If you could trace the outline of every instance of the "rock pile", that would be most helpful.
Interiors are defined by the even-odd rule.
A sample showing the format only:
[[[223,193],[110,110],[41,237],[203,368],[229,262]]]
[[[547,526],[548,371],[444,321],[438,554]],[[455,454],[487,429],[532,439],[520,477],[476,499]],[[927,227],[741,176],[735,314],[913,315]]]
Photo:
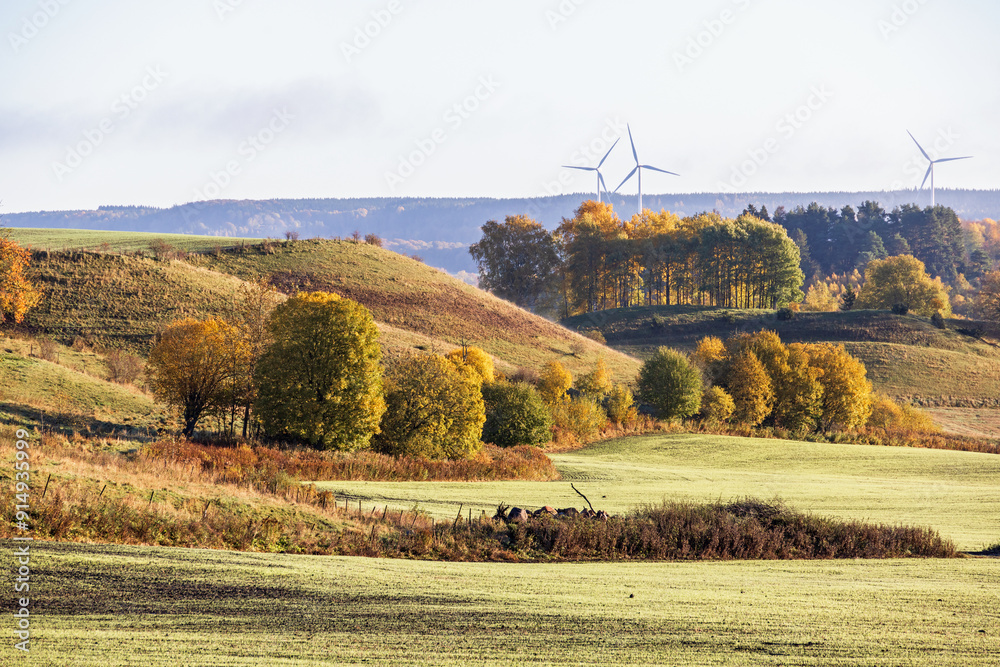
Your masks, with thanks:
[[[610,518],[607,512],[588,509],[580,511],[575,508],[556,509],[550,506],[546,506],[532,512],[518,507],[509,508],[502,503],[497,509],[494,519],[511,523],[526,522],[534,518],[539,518],[547,515],[559,519],[580,517],[605,521]]]

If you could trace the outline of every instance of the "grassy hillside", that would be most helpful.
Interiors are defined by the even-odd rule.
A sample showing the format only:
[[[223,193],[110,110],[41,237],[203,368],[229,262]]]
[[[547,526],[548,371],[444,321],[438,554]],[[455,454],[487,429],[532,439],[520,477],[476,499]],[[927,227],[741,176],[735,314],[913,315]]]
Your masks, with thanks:
[[[59,347],[56,352],[59,364],[32,357],[32,351],[37,351],[37,346],[24,341],[0,337],[0,421],[10,425],[42,426],[59,431],[106,435],[114,434],[132,437],[155,434],[156,429],[169,425],[171,420],[165,408],[155,402],[151,396],[136,388],[108,382],[105,378],[107,372],[102,359],[96,354]]]
[[[35,250],[54,251],[87,250],[107,252],[121,252],[150,251],[154,243],[164,243],[178,249],[190,252],[204,252],[213,251],[218,248],[225,248],[248,244],[259,243],[260,239],[135,232],[63,229],[7,228],[6,231],[10,238],[21,245]]]
[[[697,435],[675,435],[620,439],[588,447],[582,451],[551,455],[563,479],[555,482],[439,483],[323,482],[319,487],[381,507],[384,503],[402,509],[418,506],[442,519],[453,518],[459,506],[492,515],[499,503],[534,509],[545,505],[584,507],[584,502],[569,486],[573,482],[597,508],[618,514],[643,503],[659,504],[663,499],[705,501],[726,500],[747,495],[762,498],[781,497],[796,509],[849,519],[871,520],[879,523],[931,526],[966,550],[979,549],[1000,539],[1000,491],[995,483],[1000,475],[1000,456],[931,450],[806,443]]]
[[[596,329],[601,331],[610,346],[641,358],[647,357],[658,347],[664,345],[691,352],[701,337],[712,335],[724,339],[736,333],[771,329],[777,331],[785,342],[840,342],[853,354],[864,362],[877,389],[891,395],[919,399],[930,399],[947,404],[995,404],[1000,392],[1000,330],[985,323],[949,319],[945,330],[935,328],[928,319],[913,315],[901,316],[882,311],[857,311],[830,313],[800,313],[791,321],[778,321],[774,311],[743,311],[690,306],[642,307],[601,312],[567,319],[564,324],[578,330]]]
[[[383,350],[390,358],[411,350],[449,351],[465,340],[494,354],[501,370],[511,372],[520,367],[540,368],[547,360],[560,359],[574,374],[589,371],[599,356],[604,356],[617,380],[632,380],[640,362],[520,309],[412,259],[373,246],[345,241],[313,240],[240,246],[191,255],[184,260],[104,252],[35,252],[31,274],[45,296],[40,306],[29,313],[24,326],[30,331],[55,337],[67,345],[78,338],[101,346],[124,347],[144,354],[154,334],[165,324],[184,317],[218,316],[226,311],[243,280],[270,276],[276,288],[288,294],[301,290],[328,290],[359,301],[371,309],[383,332]],[[155,235],[106,233],[109,240],[121,236],[122,247],[149,247]],[[34,239],[41,247],[70,239],[58,231],[34,233]],[[195,250],[217,240],[211,237],[196,237],[185,246]]]
[[[464,340],[483,348],[506,364],[509,371],[519,366],[539,368],[547,361],[557,359],[575,373],[590,370],[598,355],[604,355],[618,380],[630,380],[638,369],[638,362],[516,307],[410,258],[369,245],[343,241],[312,241],[277,244],[269,250],[258,246],[251,252],[229,252],[200,256],[192,261],[209,269],[247,279],[270,276],[276,287],[287,294],[302,290],[321,290],[334,292],[367,305],[378,321],[401,333],[406,332],[437,341],[439,351],[446,351]],[[582,350],[579,355],[573,353],[576,345]]]
[[[894,665],[993,666],[1000,648],[995,592],[1000,560],[976,560],[527,565],[448,563],[233,553],[156,548],[37,544],[31,550],[45,566],[38,572],[45,589],[44,615],[32,644],[31,663],[40,666],[113,667],[140,663],[152,667],[192,664],[291,665],[347,664],[436,665],[823,665],[827,666]]]

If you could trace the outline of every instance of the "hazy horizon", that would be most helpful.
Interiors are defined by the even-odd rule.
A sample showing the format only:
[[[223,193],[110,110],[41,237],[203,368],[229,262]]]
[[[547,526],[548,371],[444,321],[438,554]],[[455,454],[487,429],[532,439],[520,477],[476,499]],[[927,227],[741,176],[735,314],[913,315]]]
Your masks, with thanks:
[[[934,158],[973,155],[975,159],[938,166],[936,186],[945,189],[993,190],[1000,181],[995,113],[1000,92],[987,84],[1000,68],[1000,47],[992,36],[1000,6],[983,1],[855,0],[820,6],[783,0],[725,0],[701,6],[628,0],[611,6],[585,0],[515,1],[500,8],[449,1],[385,0],[333,7],[316,0],[294,0],[275,6],[243,0],[210,0],[139,3],[111,0],[97,7],[65,0],[12,0],[0,8],[0,26],[7,43],[0,47],[0,72],[7,84],[0,108],[0,212],[94,209],[101,205],[170,206],[201,200],[334,199],[393,197],[521,199],[595,191],[595,177],[560,165],[594,166],[617,138],[623,138],[603,169],[612,190],[634,166],[625,126],[630,123],[641,162],[680,173],[680,178],[650,172],[643,176],[644,194],[899,192],[919,187],[927,164],[906,132],[910,130]],[[621,193],[635,196],[635,179]]]

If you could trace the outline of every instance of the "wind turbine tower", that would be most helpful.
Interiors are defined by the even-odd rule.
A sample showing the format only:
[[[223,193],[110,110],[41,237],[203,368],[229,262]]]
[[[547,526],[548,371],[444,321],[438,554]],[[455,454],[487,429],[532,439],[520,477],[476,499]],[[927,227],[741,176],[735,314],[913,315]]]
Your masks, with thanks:
[[[936,204],[936,196],[934,174],[934,170],[935,164],[940,163],[968,159],[970,159],[974,156],[968,156],[953,158],[946,158],[933,160],[917,141],[911,132],[907,131],[911,138],[917,146],[923,155],[929,161],[929,167],[924,179],[920,187],[921,191],[926,184],[928,177],[931,181],[932,202],[931,203],[933,208]]]
[[[596,172],[598,181],[597,184],[597,199],[598,203],[601,203],[601,191],[603,187],[605,193],[608,192],[601,170],[601,168],[619,141],[620,141],[620,136],[599,163],[597,167],[584,167],[563,165],[564,168],[574,169],[584,171],[591,171]]]
[[[635,175],[638,174],[638,205],[639,215],[642,215],[643,210],[642,197],[642,170],[646,169],[671,175],[679,176],[679,174],[648,165],[642,165],[639,161],[634,141],[631,133],[630,126],[627,125],[631,145],[636,166],[616,189],[616,194],[619,189]]]

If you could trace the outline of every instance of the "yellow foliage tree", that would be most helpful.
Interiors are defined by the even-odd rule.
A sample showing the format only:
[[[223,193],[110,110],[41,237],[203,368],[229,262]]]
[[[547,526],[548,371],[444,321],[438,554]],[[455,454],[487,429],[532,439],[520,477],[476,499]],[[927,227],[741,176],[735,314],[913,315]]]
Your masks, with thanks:
[[[169,326],[161,335],[151,351],[147,368],[147,373],[156,396],[167,403],[181,408],[184,423],[183,432],[186,437],[192,436],[199,420],[207,410],[223,403],[226,383],[232,376],[233,355],[240,352],[232,343],[236,338],[231,326],[218,320],[201,321],[188,319]]]
[[[374,448],[381,453],[398,456],[421,456],[433,459],[458,459],[471,457],[481,449],[481,438],[486,416],[480,383],[469,373],[463,372],[447,359],[438,355],[421,355],[404,360],[392,367],[386,377],[385,388],[386,411],[381,423],[381,431],[373,442]]]
[[[562,401],[566,398],[566,393],[572,385],[572,374],[557,361],[551,361],[546,363],[539,381],[538,389],[544,401],[551,407]]]
[[[727,352],[725,344],[720,338],[713,336],[707,336],[699,341],[695,351],[692,356],[693,359],[699,362],[706,367],[712,363],[724,360],[727,356]]]
[[[298,293],[275,309],[269,318],[269,329],[273,342],[258,362],[256,377],[258,389],[257,413],[266,432],[275,436],[289,436],[319,448],[349,451],[367,447],[378,428],[385,406],[383,390],[379,333],[371,313],[363,305],[337,295],[323,292]]]
[[[26,277],[26,270],[30,261],[30,253],[10,239],[0,236],[0,325],[10,319],[15,323],[21,323],[27,311],[39,303],[41,295]]]
[[[905,305],[913,312],[928,318],[939,310],[945,318],[951,315],[951,306],[947,291],[939,279],[932,279],[926,272],[924,263],[910,255],[902,255],[880,260],[873,260],[868,263],[865,272],[865,281],[855,303],[854,309],[888,309],[898,304]]]
[[[717,386],[713,386],[704,390],[702,395],[701,412],[701,416],[705,419],[711,422],[726,422],[731,418],[735,410],[735,404],[732,397],[723,389]]]
[[[813,312],[834,312],[838,310],[840,305],[837,295],[832,292],[830,286],[825,282],[820,280],[811,285],[807,291],[805,299],[802,306],[802,310]]]
[[[607,411],[609,419],[615,424],[626,425],[635,421],[638,416],[638,412],[634,404],[634,397],[632,391],[624,385],[617,384],[613,386],[607,398]]]
[[[771,380],[763,364],[750,350],[743,350],[734,357],[728,374],[728,391],[734,402],[733,420],[755,427],[769,416],[773,409],[775,397]]]
[[[810,365],[823,371],[818,380],[823,387],[822,408],[819,422],[821,427],[827,430],[838,429],[844,430],[862,426],[867,422],[872,409],[872,387],[866,376],[866,370],[863,364],[848,353],[842,345],[835,345],[828,343],[804,344],[803,349],[808,354]]]
[[[496,379],[493,358],[481,348],[464,346],[447,353],[446,358],[460,368],[468,369],[481,385],[493,383]]]
[[[578,378],[576,385],[578,390],[583,394],[600,399],[607,395],[612,390],[612,380],[606,364],[603,357],[599,357],[597,361],[594,370]]]

